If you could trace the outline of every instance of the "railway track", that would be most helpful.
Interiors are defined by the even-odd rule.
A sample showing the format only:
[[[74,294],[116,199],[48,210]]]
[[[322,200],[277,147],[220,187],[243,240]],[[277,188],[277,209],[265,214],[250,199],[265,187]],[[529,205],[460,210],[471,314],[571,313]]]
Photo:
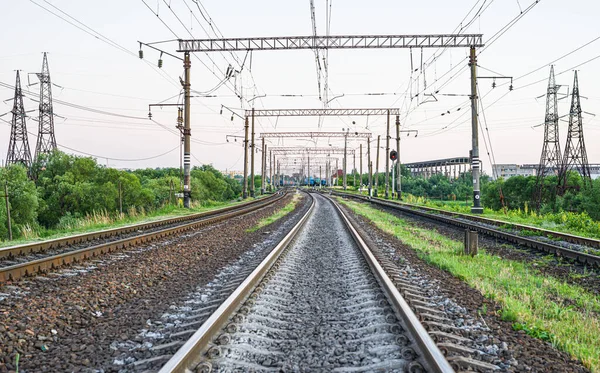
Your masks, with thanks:
[[[525,236],[505,231],[500,228],[508,223],[501,221],[425,207],[388,201],[378,198],[374,198],[346,193],[336,192],[330,194],[373,204],[381,207],[424,218],[456,227],[470,230],[519,245],[545,252],[556,256],[568,258],[588,265],[600,266],[600,256],[586,251],[586,248],[596,250],[600,247],[600,240],[593,239],[519,224],[509,223],[514,230],[525,230],[532,231],[546,238],[542,238],[535,236]],[[564,244],[557,242],[562,240]]]
[[[453,343],[440,343],[440,350],[431,337],[450,338],[454,343],[462,338],[433,328],[430,335],[419,320],[427,320],[420,314],[418,318],[411,308],[420,307],[428,312],[426,298],[416,289],[405,292],[411,286],[396,272],[369,247],[336,203],[316,193],[311,207],[285,237],[248,276],[241,283],[226,300],[218,305],[198,304],[198,310],[187,310],[190,314],[210,311],[197,330],[161,368],[159,372],[300,371],[336,371],[447,372],[475,367],[497,368],[454,354],[462,348]],[[181,345],[181,341],[171,339],[169,343]],[[442,350],[451,357],[446,358]]]
[[[254,211],[274,203],[283,198],[284,194],[280,193],[264,198],[212,211],[128,226],[66,237],[57,239],[10,247],[0,249],[0,284],[9,281],[13,281],[25,276],[45,272],[66,265],[161,238],[218,222]]]

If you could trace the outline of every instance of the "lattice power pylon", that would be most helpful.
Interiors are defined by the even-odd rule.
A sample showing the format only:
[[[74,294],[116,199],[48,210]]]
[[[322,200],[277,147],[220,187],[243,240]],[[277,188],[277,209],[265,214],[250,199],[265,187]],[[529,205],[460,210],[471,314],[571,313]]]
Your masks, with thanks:
[[[42,69],[41,73],[36,74],[40,82],[39,113],[39,120],[38,135],[36,147],[35,158],[37,161],[41,154],[45,154],[53,152],[57,148],[54,130],[54,117],[52,101],[51,82],[47,59],[47,53],[44,52]]]
[[[534,201],[539,210],[544,190],[544,178],[550,174],[558,174],[561,168],[562,162],[559,139],[558,122],[559,118],[558,114],[557,95],[560,86],[555,83],[554,66],[551,67],[547,90],[546,108],[544,126],[544,139],[540,161],[538,168]]]
[[[12,112],[11,132],[6,163],[7,165],[14,164],[22,164],[28,169],[31,165],[31,154],[28,140],[28,136],[26,126],[26,114],[24,109],[22,92],[21,88],[19,71],[16,71],[16,77],[14,101]]]
[[[567,190],[567,175],[569,170],[574,169],[579,172],[583,179],[584,185],[591,185],[591,176],[584,139],[582,119],[582,112],[578,84],[577,71],[575,71],[572,93],[572,101],[569,116],[569,124],[566,145],[559,177],[559,186],[558,191],[562,194]]]

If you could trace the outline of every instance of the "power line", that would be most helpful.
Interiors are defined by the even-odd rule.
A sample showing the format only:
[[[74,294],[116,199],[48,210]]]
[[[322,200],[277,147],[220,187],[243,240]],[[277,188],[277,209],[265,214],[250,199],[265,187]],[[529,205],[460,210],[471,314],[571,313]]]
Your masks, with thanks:
[[[82,154],[98,158],[116,161],[120,161],[129,162],[149,160],[161,157],[170,153],[179,148],[179,145],[176,147],[168,151],[154,156],[134,159],[116,158],[98,155],[82,151],[57,143],[58,147],[59,147],[73,151]],[[2,118],[0,118],[1,121],[10,126],[12,124]],[[33,136],[37,138],[37,134],[30,132],[32,131],[27,131],[29,135]]]
[[[88,26],[84,23],[78,20],[46,0],[43,1],[78,24],[78,25],[70,21],[64,17],[49,9],[34,0],[29,0],[39,7],[80,30],[93,37],[125,53],[137,58],[136,54],[132,52]],[[172,84],[177,85],[175,80],[161,70],[157,70],[153,65],[146,61],[143,61],[147,64],[156,72]]]

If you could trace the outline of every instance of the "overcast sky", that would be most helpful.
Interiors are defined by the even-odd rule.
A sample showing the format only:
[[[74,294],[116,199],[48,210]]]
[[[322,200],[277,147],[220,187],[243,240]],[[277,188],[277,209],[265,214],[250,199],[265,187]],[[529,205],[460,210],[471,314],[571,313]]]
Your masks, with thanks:
[[[21,70],[23,88],[38,92],[39,84],[28,87],[28,73],[40,72],[43,52],[48,52],[54,99],[97,110],[82,110],[55,103],[55,129],[58,145],[97,156],[101,163],[120,168],[179,166],[178,136],[174,131],[177,113],[174,107],[153,108],[153,118],[164,127],[147,119],[148,104],[162,102],[177,103],[183,63],[165,55],[163,69],[155,67],[160,53],[144,47],[144,61],[137,58],[138,41],[151,42],[180,38],[215,38],[215,32],[231,37],[311,35],[310,1],[122,0],[86,1],[62,0],[5,1],[0,19],[5,31],[0,56],[0,82],[14,85],[16,68]],[[538,163],[543,139],[543,124],[549,63],[599,37],[598,17],[600,6],[596,1],[541,0],[497,38],[491,38],[534,3],[530,0],[465,0],[455,1],[329,0],[331,12],[330,35],[392,34],[483,33],[485,46],[478,56],[480,76],[513,76],[514,91],[509,92],[506,80],[498,80],[494,90],[490,79],[478,81],[485,115],[481,115],[480,147],[485,170],[491,171],[482,133],[489,134],[496,163]],[[430,49],[410,51],[406,49],[367,50],[330,50],[328,56],[330,99],[332,108],[400,107],[402,128],[419,130],[418,137],[403,137],[401,145],[402,163],[467,155],[471,146],[467,49]],[[192,58],[192,88],[197,92],[192,101],[192,164],[211,163],[220,170],[243,169],[241,142],[226,142],[226,135],[243,135],[243,120],[226,112],[219,114],[221,104],[234,108],[320,108],[314,52],[307,50],[291,51],[255,51],[250,58],[245,52],[197,54]],[[555,63],[556,78],[564,93],[572,86],[574,66],[578,68],[583,111],[585,140],[590,163],[600,163],[598,137],[600,126],[600,40],[595,41]],[[280,131],[341,131],[344,127],[356,131],[373,131],[374,137],[385,134],[385,117],[343,117],[322,119],[316,118],[274,118],[258,120],[256,133]],[[326,0],[315,0],[318,35],[326,33]],[[6,122],[0,122],[0,158],[5,159],[11,129]],[[206,98],[199,93],[210,91],[222,80],[229,64],[242,71]],[[0,114],[11,110],[13,90],[0,87],[2,101]],[[37,121],[27,120],[31,150],[35,150]],[[270,145],[315,146],[313,142],[288,140]],[[319,139],[316,146],[343,146],[340,140]],[[565,147],[567,122],[560,121],[561,149]],[[568,114],[570,97],[560,101],[559,115]],[[156,45],[176,55],[177,42]],[[99,33],[129,52],[89,34]],[[25,99],[26,110],[37,110],[37,102]],[[50,9],[79,28],[50,13]],[[171,152],[153,159],[132,161]],[[36,83],[36,76],[30,75],[29,83]],[[98,114],[98,109],[115,115]],[[10,121],[10,113],[0,118]],[[481,16],[472,17],[481,8]]]

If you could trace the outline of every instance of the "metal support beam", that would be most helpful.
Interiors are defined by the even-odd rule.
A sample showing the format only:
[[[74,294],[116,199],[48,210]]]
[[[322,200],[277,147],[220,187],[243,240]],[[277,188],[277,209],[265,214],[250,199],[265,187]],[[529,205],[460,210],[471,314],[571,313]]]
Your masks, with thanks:
[[[264,132],[259,135],[260,138],[326,138],[331,138],[333,137],[340,138],[345,136],[345,132],[268,132]],[[348,134],[349,137],[362,138],[371,138],[372,134],[369,132],[352,132]]]
[[[433,34],[429,35],[351,35],[329,36],[306,36],[235,38],[185,40],[180,38],[178,52],[212,52],[266,50],[295,50],[304,49],[308,50],[321,49],[369,49],[382,48],[386,49],[397,48],[441,48],[464,47],[479,47],[483,46],[481,34]]]
[[[400,115],[400,109],[396,108],[374,108],[370,109],[362,108],[336,109],[327,108],[325,109],[273,109],[255,110],[255,117],[303,117],[326,116],[369,116],[386,115],[388,112],[392,115]],[[252,114],[252,110],[246,110],[246,116],[250,116]]]
[[[344,154],[344,148],[330,147],[317,148],[297,147],[272,147],[271,150],[274,154],[286,155],[301,154]],[[354,149],[348,149],[347,152],[354,155]]]

